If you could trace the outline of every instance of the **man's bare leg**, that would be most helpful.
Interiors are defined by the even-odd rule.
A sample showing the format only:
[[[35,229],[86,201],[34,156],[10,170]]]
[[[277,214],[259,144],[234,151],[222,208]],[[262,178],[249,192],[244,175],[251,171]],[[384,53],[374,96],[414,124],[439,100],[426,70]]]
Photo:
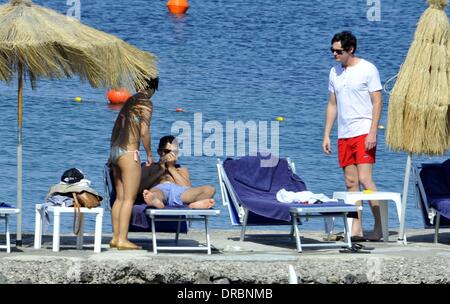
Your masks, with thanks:
[[[152,190],[144,190],[143,193],[144,201],[145,201],[147,205],[160,209],[161,209],[165,208],[164,201],[165,199],[164,195],[161,190],[154,188],[150,189]]]
[[[210,186],[203,186],[191,188],[187,190],[181,195],[181,199],[184,204],[188,204],[189,208],[196,209],[208,209],[212,207],[216,202],[212,199],[215,193],[214,187]]]
[[[374,200],[369,202],[370,204],[371,210],[374,217],[374,227],[372,232],[366,236],[367,239],[376,241],[381,239],[382,237],[381,217],[380,212],[379,201]],[[362,186],[366,189],[374,191],[378,191],[377,190],[376,186],[372,179],[372,175],[373,165],[371,164],[358,164],[358,170],[359,180]]]
[[[215,203],[214,199],[204,199],[202,200],[201,200],[188,204],[188,207],[192,209],[208,209],[213,207]]]
[[[353,192],[360,191],[359,187],[358,170],[357,165],[349,165],[342,170],[344,170],[344,174],[346,187],[348,192]],[[363,237],[362,220],[362,211],[358,209],[357,213],[358,217],[353,219],[351,236]],[[361,206],[362,202],[358,201],[355,205]]]

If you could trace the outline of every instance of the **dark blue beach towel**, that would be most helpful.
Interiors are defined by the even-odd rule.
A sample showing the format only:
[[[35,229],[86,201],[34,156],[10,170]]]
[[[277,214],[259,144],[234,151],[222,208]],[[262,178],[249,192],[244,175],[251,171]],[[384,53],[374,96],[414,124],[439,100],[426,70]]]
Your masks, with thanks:
[[[0,202],[0,208],[14,208],[14,207],[6,203],[2,202]]]
[[[261,161],[267,159],[259,154],[256,156],[249,156],[243,157],[237,160],[231,159],[226,159],[223,164],[224,169],[237,195],[245,206],[247,208],[254,213],[269,218],[289,222],[291,218],[289,210],[294,204],[286,204],[277,202],[276,193],[283,188],[289,191],[298,192],[306,190],[306,186],[299,176],[295,175],[289,168],[287,160],[280,158],[275,167],[261,168]]]
[[[446,225],[450,224],[450,161],[448,160],[441,164],[422,164],[422,168],[420,175],[427,198],[428,204],[439,211],[446,219],[442,219],[446,222],[441,222],[441,225]],[[426,215],[425,219],[428,219]]]
[[[151,230],[151,221],[145,213],[147,209],[153,209],[145,204],[135,204],[133,207],[132,214],[131,227],[134,227],[133,231],[148,231],[149,227]],[[175,226],[173,222],[157,222],[156,229],[157,231],[166,232],[172,232]],[[169,209],[184,210],[192,210],[188,206],[184,205],[185,206],[167,206],[164,208],[165,210]],[[180,232],[187,233],[187,228],[185,222],[182,222],[182,226]]]

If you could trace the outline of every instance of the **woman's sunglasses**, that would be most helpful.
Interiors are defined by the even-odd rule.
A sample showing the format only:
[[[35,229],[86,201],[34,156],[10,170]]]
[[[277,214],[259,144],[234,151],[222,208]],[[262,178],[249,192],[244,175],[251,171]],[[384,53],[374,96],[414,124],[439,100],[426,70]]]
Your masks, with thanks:
[[[342,55],[345,50],[341,49],[342,50],[336,49],[335,50],[332,46],[330,49],[330,50],[334,55],[335,51],[337,53],[335,54]]]

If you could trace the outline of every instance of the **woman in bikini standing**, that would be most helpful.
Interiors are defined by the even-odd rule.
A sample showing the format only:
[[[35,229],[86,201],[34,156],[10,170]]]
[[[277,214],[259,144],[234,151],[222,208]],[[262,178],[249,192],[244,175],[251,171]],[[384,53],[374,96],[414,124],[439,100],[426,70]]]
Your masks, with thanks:
[[[131,218],[132,210],[137,194],[139,188],[141,176],[141,169],[139,153],[140,142],[142,142],[147,155],[147,167],[153,162],[151,148],[150,125],[153,109],[151,98],[158,86],[158,78],[147,81],[149,82],[145,89],[140,90],[127,101],[122,108],[115,122],[111,138],[111,148],[110,161],[112,165],[116,192],[116,199],[112,207],[112,219],[113,237],[110,243],[110,248],[116,248],[120,250],[137,249],[142,248],[128,240],[128,231]]]

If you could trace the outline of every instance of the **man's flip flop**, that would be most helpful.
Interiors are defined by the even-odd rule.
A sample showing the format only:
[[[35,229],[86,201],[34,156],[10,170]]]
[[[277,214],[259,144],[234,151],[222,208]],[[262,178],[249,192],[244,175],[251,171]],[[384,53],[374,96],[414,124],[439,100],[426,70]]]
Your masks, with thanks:
[[[367,239],[361,236],[351,236],[351,241],[354,242],[365,242],[366,240]]]
[[[356,247],[353,244],[352,247],[349,248],[347,247],[341,250],[338,251],[341,253],[372,253],[368,250],[366,250]]]
[[[360,250],[362,249],[365,250],[373,250],[376,248],[372,247],[369,247],[362,244],[357,243],[353,243],[352,246],[353,247]]]

